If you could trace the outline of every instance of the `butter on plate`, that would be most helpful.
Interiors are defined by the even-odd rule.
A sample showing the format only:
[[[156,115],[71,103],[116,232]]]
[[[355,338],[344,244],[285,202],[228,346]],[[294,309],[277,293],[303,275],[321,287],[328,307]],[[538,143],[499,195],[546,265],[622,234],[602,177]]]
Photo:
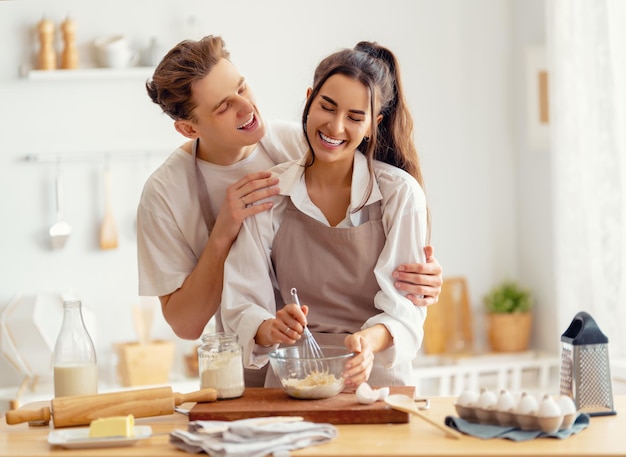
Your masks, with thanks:
[[[91,421],[89,429],[89,437],[92,438],[115,437],[124,437],[126,438],[134,436],[134,415],[128,415],[126,416],[116,416],[96,419]]]

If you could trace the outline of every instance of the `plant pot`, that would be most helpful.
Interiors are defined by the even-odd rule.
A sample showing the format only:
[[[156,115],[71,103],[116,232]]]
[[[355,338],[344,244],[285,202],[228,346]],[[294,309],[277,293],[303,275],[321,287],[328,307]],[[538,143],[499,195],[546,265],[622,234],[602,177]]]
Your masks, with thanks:
[[[529,346],[530,335],[532,327],[532,312],[524,313],[491,313],[487,314],[488,324],[488,339],[491,347],[494,352],[518,352],[527,350]]]

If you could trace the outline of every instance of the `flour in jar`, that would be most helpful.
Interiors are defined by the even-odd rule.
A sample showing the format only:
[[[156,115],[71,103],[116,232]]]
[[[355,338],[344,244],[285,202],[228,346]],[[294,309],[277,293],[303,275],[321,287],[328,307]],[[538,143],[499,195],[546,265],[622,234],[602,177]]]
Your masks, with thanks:
[[[314,371],[302,379],[291,378],[287,379],[281,379],[282,384],[287,393],[293,397],[305,399],[320,399],[332,397],[340,392],[344,386],[344,381],[327,372]]]
[[[241,396],[245,389],[243,374],[243,368],[240,354],[225,353],[212,354],[210,362],[203,364],[205,365],[201,372],[201,388],[211,387],[217,389],[217,397],[221,399],[235,398]]]

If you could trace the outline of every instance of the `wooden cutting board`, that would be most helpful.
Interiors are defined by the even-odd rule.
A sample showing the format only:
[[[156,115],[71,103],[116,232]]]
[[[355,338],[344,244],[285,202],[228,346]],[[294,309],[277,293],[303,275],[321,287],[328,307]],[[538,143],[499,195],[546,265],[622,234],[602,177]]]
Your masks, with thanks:
[[[355,393],[341,393],[332,398],[317,400],[302,400],[291,398],[280,388],[246,388],[242,397],[228,400],[221,400],[211,403],[198,403],[190,409],[189,420],[236,420],[257,417],[284,416],[302,416],[305,420],[318,423],[345,424],[404,423],[409,423],[409,414],[390,408],[382,400],[369,405],[358,404]],[[389,388],[391,394],[403,394],[413,397],[415,388],[411,386]]]

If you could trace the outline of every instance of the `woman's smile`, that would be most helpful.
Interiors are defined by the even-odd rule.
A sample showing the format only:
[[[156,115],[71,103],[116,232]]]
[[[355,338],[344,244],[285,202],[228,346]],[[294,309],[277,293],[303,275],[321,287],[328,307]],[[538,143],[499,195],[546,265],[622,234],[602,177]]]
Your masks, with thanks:
[[[331,138],[333,137],[328,136],[321,132],[319,132],[319,136],[322,142],[327,144],[331,147],[336,147],[344,143],[345,141],[346,140],[337,139]]]

